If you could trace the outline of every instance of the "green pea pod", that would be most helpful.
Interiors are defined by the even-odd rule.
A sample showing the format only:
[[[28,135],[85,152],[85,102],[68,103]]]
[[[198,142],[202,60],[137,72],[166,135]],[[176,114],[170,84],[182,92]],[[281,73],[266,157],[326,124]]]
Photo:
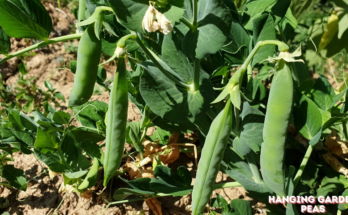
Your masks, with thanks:
[[[69,103],[68,107],[73,107],[82,105],[89,100],[93,93],[94,85],[96,81],[98,70],[98,65],[100,60],[101,52],[101,40],[98,40],[94,32],[94,25],[90,25],[83,34],[80,41],[78,48],[77,59],[77,64],[76,71],[74,79],[74,84],[70,94]]]
[[[104,186],[106,187],[109,181],[113,176],[116,172],[119,167],[122,160],[122,156],[124,148],[126,129],[127,122],[128,100],[128,86],[126,66],[124,58],[119,58],[117,62],[117,68],[111,92],[107,116],[106,141],[106,145],[104,163]]]
[[[284,163],[285,144],[288,124],[292,107],[293,97],[293,83],[291,70],[287,62],[282,59],[278,62],[279,63],[272,81],[269,97],[265,120],[263,134],[263,141],[261,149],[261,158],[260,162],[261,166],[261,171],[264,181],[270,189],[280,196],[286,196],[285,186]]]
[[[209,200],[214,189],[213,187],[215,183],[216,177],[218,173],[219,169],[228,141],[229,136],[231,132],[232,126],[232,120],[233,116],[232,111],[232,105],[229,99],[226,103],[225,108],[217,116],[212,123],[205,142],[202,152],[200,161],[198,165],[196,180],[194,184],[192,196],[192,214],[195,215],[201,214]]]
[[[97,180],[97,178],[99,167],[99,162],[97,158],[95,158],[94,157],[93,164],[86,177],[83,181],[79,186],[78,189],[81,190],[87,189],[92,187],[96,184]]]

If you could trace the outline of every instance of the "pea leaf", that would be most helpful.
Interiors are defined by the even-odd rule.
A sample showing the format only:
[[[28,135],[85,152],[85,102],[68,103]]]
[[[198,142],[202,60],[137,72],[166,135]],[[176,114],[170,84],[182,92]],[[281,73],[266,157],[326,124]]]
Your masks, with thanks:
[[[154,194],[154,192],[138,190],[139,189],[122,188],[120,188],[114,192],[113,199],[117,201],[120,200],[122,200],[128,197],[128,196],[135,195],[139,196],[152,195]]]
[[[271,195],[272,191],[263,183],[256,183],[253,178],[253,175],[248,164],[234,151],[228,147],[227,146],[224,156],[222,164],[221,162],[220,170],[238,182],[241,183],[244,188],[249,192],[251,196],[260,197],[264,197],[266,202],[268,200],[268,196]]]
[[[146,195],[152,195],[156,193],[151,190],[150,185],[151,179],[149,178],[141,178],[134,180],[130,181],[120,178],[124,181],[132,188],[123,188],[119,189],[114,193],[113,198],[116,200],[122,200],[126,198],[131,195],[143,196]]]
[[[294,123],[297,129],[303,136],[309,140],[312,140],[319,131],[321,129],[322,121],[322,117],[320,112],[316,104],[303,94],[300,100],[300,106],[294,107],[293,111],[294,117]]]
[[[59,134],[57,131],[48,129],[44,131],[40,126],[37,131],[37,136],[34,145],[35,148],[40,149],[46,149],[42,152],[52,151],[58,148],[59,142]]]
[[[322,109],[326,111],[330,109],[335,103],[334,102],[334,97],[336,101],[336,95],[333,88],[324,75],[320,74],[319,73],[319,77],[315,83],[312,91],[313,101]]]
[[[191,182],[192,182],[192,178],[190,173],[186,168],[182,166],[178,168],[177,173],[173,173],[172,170],[167,167],[163,166],[157,166],[155,169],[154,173],[157,178],[152,178],[150,184],[152,190],[163,193],[170,194],[174,196],[182,196],[186,195],[192,191]]]
[[[69,63],[69,65],[71,72],[75,74],[76,72],[77,61],[73,60],[72,59]]]
[[[158,127],[157,126],[156,130],[155,130],[153,135],[149,137],[153,142],[158,142],[159,144],[166,145],[168,144],[168,141],[171,135],[171,133],[170,132],[165,130]]]
[[[195,92],[178,87],[169,79],[151,62],[146,61],[141,64],[145,71],[141,77],[140,92],[144,100],[151,110],[157,115],[163,118],[170,120],[171,122],[186,123],[194,122],[199,114],[207,110],[214,98],[214,91],[208,74],[201,70],[200,90]],[[166,64],[160,62],[164,68],[172,74],[177,74],[169,68]],[[181,78],[185,78],[182,74]],[[185,82],[190,83],[186,79]],[[189,75],[185,76],[189,78]]]
[[[70,114],[66,113],[62,111],[58,111],[54,113],[53,116],[52,120],[56,123],[59,124],[68,124],[70,119]]]
[[[225,43],[230,33],[232,17],[229,10],[221,0],[199,0],[197,8],[198,34],[198,38],[194,37],[185,37],[185,39],[190,41],[184,41],[185,44],[194,43],[197,39],[197,43],[195,53],[195,58],[201,59],[208,54],[213,54],[220,50]],[[193,10],[186,5],[186,11],[185,15],[192,24],[193,20]],[[191,31],[184,33],[190,35]],[[209,5],[209,7],[206,6]]]
[[[338,207],[338,209],[342,211],[348,209],[348,203],[342,203],[344,204],[339,204]],[[344,192],[340,195],[343,196],[348,196],[348,189],[344,190]]]
[[[52,22],[50,17],[48,13],[44,7],[39,0],[2,0],[0,3],[0,24],[5,32],[11,37],[22,38],[30,38],[46,40],[48,37],[52,28]]]
[[[140,128],[140,123],[138,122],[127,122],[126,135],[126,142],[129,144],[135,144],[139,142],[141,137]]]
[[[243,13],[242,19],[242,23],[245,23],[244,26],[247,30],[252,30],[253,28],[253,21],[259,17],[265,12],[269,12],[270,13],[276,18],[274,24],[278,24],[278,23],[285,15],[290,5],[291,1],[289,0],[258,0],[254,1],[249,1],[245,6]]]
[[[65,102],[65,98],[63,94],[60,92],[55,92],[53,95],[53,97],[61,100],[64,102]]]
[[[274,29],[274,21],[271,15],[265,14],[259,17],[258,17],[253,20],[253,39],[254,45],[258,43],[256,42],[267,40],[274,40],[277,38],[276,37]],[[252,62],[252,66],[253,66],[268,58],[269,56],[273,56],[275,48],[275,45],[266,45],[268,46],[261,47],[254,57]]]
[[[1,27],[0,30],[0,54],[4,54],[4,55],[8,54],[11,48],[10,38],[9,37]]]
[[[260,150],[261,144],[263,140],[264,115],[262,112],[250,106],[248,102],[244,102],[243,105],[243,110],[241,118],[242,118],[242,129],[239,140],[242,145],[246,144],[247,145],[257,154]]]
[[[97,129],[96,122],[100,121],[100,120],[104,121],[105,119],[107,109],[108,105],[106,103],[98,101],[93,101],[93,102],[82,105],[74,108],[74,114],[78,114],[76,118],[83,126],[92,128]]]
[[[250,36],[246,30],[241,24],[239,19],[239,15],[234,3],[231,3],[229,7],[231,12],[232,18],[232,22],[230,34],[226,45],[221,49],[227,52],[232,54],[236,54],[242,47],[248,47],[250,42]]]
[[[1,176],[7,180],[11,186],[12,186],[18,189],[23,190],[25,191],[27,187],[27,182],[26,180],[24,171],[20,169],[15,168],[14,165],[4,165],[2,168],[2,174]]]
[[[106,138],[101,134],[99,133],[97,129],[86,127],[80,126],[82,127],[71,127],[70,130],[71,134],[75,135],[74,136],[74,139],[78,142],[90,141],[97,142],[102,141]]]
[[[239,199],[233,199],[230,204],[233,209],[240,214],[247,215],[253,215],[252,208],[251,210],[250,202],[245,200]]]
[[[338,38],[340,39],[345,32],[347,31],[348,27],[347,23],[348,21],[348,2],[345,1],[333,0],[334,3],[337,7],[338,14],[337,14],[339,19]]]

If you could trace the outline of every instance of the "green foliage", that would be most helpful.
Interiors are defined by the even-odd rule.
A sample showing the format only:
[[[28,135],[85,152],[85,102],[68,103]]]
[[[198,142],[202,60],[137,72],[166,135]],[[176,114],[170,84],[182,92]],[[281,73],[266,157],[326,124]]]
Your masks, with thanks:
[[[64,184],[73,186],[76,192],[82,192],[96,185],[99,168],[104,167],[104,187],[112,178],[124,172],[118,170],[124,158],[139,152],[140,163],[147,151],[142,144],[145,138],[160,145],[167,145],[174,131],[183,135],[193,132],[198,141],[194,144],[203,146],[195,183],[191,187],[192,175],[185,167],[178,167],[176,174],[168,166],[154,165],[154,178],[139,178],[129,181],[120,177],[130,187],[117,189],[112,196],[117,201],[128,201],[132,195],[141,199],[164,196],[182,196],[193,192],[193,215],[202,213],[216,186],[215,181],[218,171],[225,173],[246,189],[250,196],[266,203],[269,214],[298,214],[297,208],[290,204],[285,209],[278,205],[268,205],[268,196],[275,195],[346,195],[347,181],[323,161],[322,153],[329,148],[324,138],[334,129],[343,141],[347,141],[347,85],[335,89],[325,75],[327,61],[335,81],[345,81],[346,77],[336,76],[335,68],[344,71],[347,60],[348,1],[288,0],[185,0],[180,1],[110,0],[86,0],[86,8],[81,8],[83,21],[79,23],[79,31],[94,38],[85,43],[83,38],[78,47],[64,43],[66,51],[73,54],[78,50],[78,59],[89,51],[83,60],[69,62],[70,69],[75,75],[76,82],[73,88],[81,93],[81,102],[74,106],[74,117],[67,111],[57,109],[59,100],[65,102],[65,98],[47,79],[44,83],[46,91],[37,88],[35,76],[30,78],[25,64],[21,62],[18,67],[19,72],[18,87],[7,86],[4,79],[0,83],[1,112],[0,125],[0,168],[4,186],[25,190],[27,182],[24,172],[8,164],[14,152],[32,153],[51,170],[63,174]],[[80,34],[47,40],[52,27],[51,19],[39,0],[0,0],[0,53],[6,55],[2,63],[13,57],[25,56],[24,50],[9,54],[11,48],[9,37],[28,38],[47,41],[38,46],[34,44],[27,51],[53,43],[76,39]],[[237,198],[229,203],[220,195],[209,202],[216,210],[210,214],[251,215],[252,211],[249,202]],[[100,62],[100,52],[112,57],[106,64],[117,58],[117,70],[112,84]],[[98,101],[88,101],[94,89],[95,82],[108,92],[112,89],[109,104]],[[141,122],[127,122],[128,102],[126,98],[134,104],[142,116]],[[335,12],[338,16],[337,32],[328,32],[328,18]],[[124,141],[133,145],[137,152],[124,152]],[[328,37],[327,33],[331,33],[327,46],[318,52],[319,44]],[[69,2],[69,8],[77,10],[77,2]],[[105,155],[99,142],[106,140]],[[312,71],[321,73],[316,80],[312,78]],[[93,41],[99,44],[96,51],[91,50]],[[149,128],[156,126],[151,136],[146,135]],[[340,210],[347,209],[346,205],[339,205]],[[79,80],[81,72],[88,75]],[[272,137],[274,144],[266,147]],[[304,55],[297,49],[301,44]],[[120,39],[132,34],[126,41]],[[280,71],[285,64],[285,72]]]

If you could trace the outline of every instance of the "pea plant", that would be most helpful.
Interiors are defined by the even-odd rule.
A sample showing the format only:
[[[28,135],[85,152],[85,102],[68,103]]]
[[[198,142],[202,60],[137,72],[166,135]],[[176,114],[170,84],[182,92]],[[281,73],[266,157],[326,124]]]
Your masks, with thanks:
[[[317,6],[319,1],[263,0],[153,0],[79,0],[77,28],[77,33],[49,39],[52,22],[47,12],[39,0],[0,0],[0,53],[6,56],[0,63],[49,44],[78,39],[77,61],[70,61],[70,68],[74,75],[74,86],[70,93],[68,105],[75,115],[55,109],[48,104],[44,111],[38,109],[22,112],[20,108],[7,107],[0,121],[0,149],[8,156],[19,150],[27,154],[32,153],[52,171],[64,175],[64,186],[78,193],[82,193],[96,185],[98,172],[101,167],[104,174],[103,189],[112,187],[112,179],[118,177],[129,186],[117,189],[108,200],[108,206],[134,201],[145,200],[151,209],[159,211],[156,197],[173,196],[182,196],[192,193],[191,214],[218,213],[207,209],[207,204],[220,209],[223,214],[252,214],[249,202],[234,199],[230,204],[220,195],[212,199],[213,191],[217,189],[243,186],[251,197],[266,204],[268,214],[299,214],[299,206],[289,203],[269,204],[268,197],[345,195],[348,185],[346,163],[346,145],[342,142],[347,140],[347,84],[335,90],[323,73],[315,80],[311,77],[307,63],[310,57],[316,55],[324,58],[339,53],[343,47],[337,41],[346,44],[343,39],[347,29],[343,23],[348,7],[346,1],[331,1],[323,6],[325,13],[325,20],[300,18],[302,14]],[[183,165],[174,171],[168,167],[180,154],[194,152],[197,158],[197,151],[201,151],[194,185],[190,173]],[[22,170],[17,170],[3,159],[1,171],[9,186],[25,190],[27,181]],[[26,38],[43,41],[11,54],[9,37]],[[90,101],[96,82],[110,92],[109,103]],[[141,122],[127,122],[128,104],[129,100],[136,106],[142,117]],[[102,65],[115,63],[116,67],[112,85],[106,84],[106,71]],[[337,206],[328,204],[327,214],[340,213],[347,208],[345,204]],[[235,182],[215,183],[219,171],[229,175]],[[184,134],[195,134],[193,143],[182,143],[188,140],[179,136]],[[125,142],[133,145],[136,151],[130,152],[124,150]],[[153,136],[147,136],[148,129],[156,125],[157,129]],[[102,53],[110,58],[101,63]],[[122,178],[127,172],[130,180]],[[317,26],[324,30],[319,34]],[[313,53],[311,46],[318,47]],[[332,51],[333,46],[341,46]]]

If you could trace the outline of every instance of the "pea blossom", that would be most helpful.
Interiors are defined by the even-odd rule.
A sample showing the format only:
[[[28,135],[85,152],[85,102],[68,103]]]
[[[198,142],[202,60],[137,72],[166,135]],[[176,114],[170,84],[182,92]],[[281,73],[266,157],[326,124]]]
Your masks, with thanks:
[[[173,30],[173,26],[169,20],[161,13],[150,3],[149,6],[148,10],[147,10],[143,19],[142,24],[143,29],[149,32],[154,32],[159,31],[166,35],[172,31]]]

